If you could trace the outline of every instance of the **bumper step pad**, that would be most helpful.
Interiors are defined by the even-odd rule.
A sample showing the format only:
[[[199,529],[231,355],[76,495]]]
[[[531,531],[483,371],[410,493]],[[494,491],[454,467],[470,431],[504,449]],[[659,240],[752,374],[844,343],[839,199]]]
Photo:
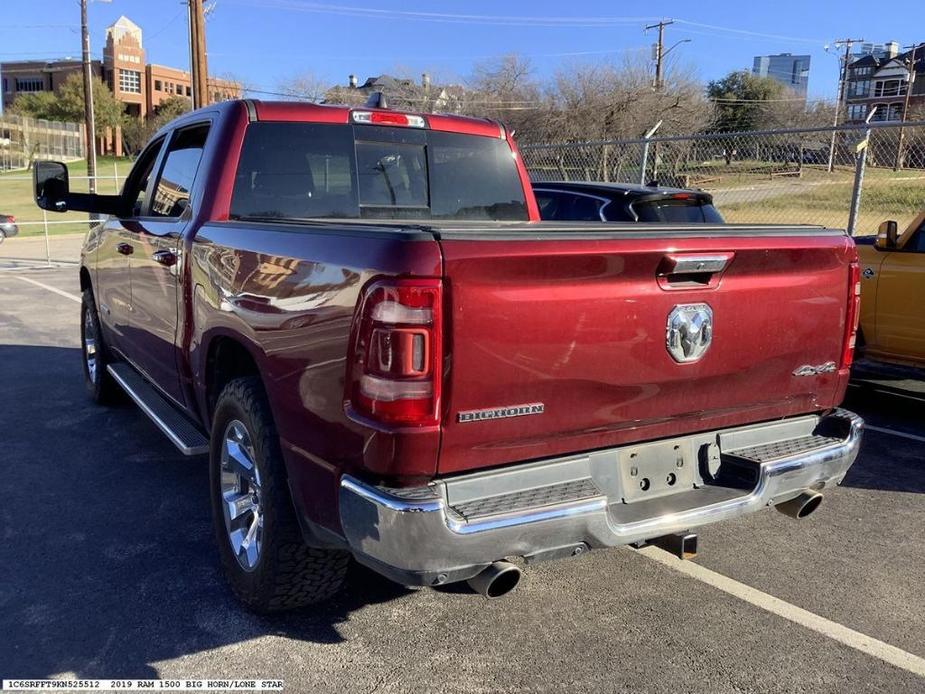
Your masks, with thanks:
[[[826,436],[811,434],[796,438],[746,447],[723,452],[724,455],[732,456],[760,463],[765,463],[795,456],[831,446],[835,446],[842,442],[840,438]]]
[[[601,495],[601,491],[591,479],[583,479],[563,483],[539,487],[527,490],[477,499],[451,506],[452,510],[467,521],[483,517],[578,501]]]

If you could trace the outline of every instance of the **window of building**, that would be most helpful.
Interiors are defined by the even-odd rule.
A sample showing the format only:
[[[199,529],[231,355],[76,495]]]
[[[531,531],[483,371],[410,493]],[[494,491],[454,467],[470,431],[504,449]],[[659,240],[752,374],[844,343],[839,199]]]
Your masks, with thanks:
[[[849,83],[849,96],[862,97],[868,96],[870,89],[870,80],[857,80]]]
[[[852,68],[851,72],[853,77],[858,77],[867,76],[871,74],[871,67],[862,67]]]
[[[16,92],[39,92],[45,90],[45,81],[41,78],[16,78]]]
[[[124,93],[141,93],[141,75],[139,71],[119,69],[119,90]]]
[[[177,83],[175,86],[176,88],[176,93],[180,95],[184,94],[183,93],[183,88],[184,88],[182,84]]]
[[[903,107],[903,103],[897,103],[893,104],[880,104],[876,105],[872,121],[898,121],[902,119]]]
[[[908,83],[903,79],[893,79],[889,80],[879,80],[874,83],[874,92],[873,96],[878,97],[891,97],[905,95]]]
[[[186,96],[190,97],[191,95],[191,88],[190,86],[186,86],[185,90],[186,94]]]
[[[154,80],[154,87],[155,91],[162,91],[162,84],[161,80]]]
[[[2,85],[4,94],[9,92],[8,82],[8,79],[4,77],[2,80]]]
[[[848,108],[848,119],[852,121],[861,121],[865,119],[867,114],[867,107],[863,104],[851,104]]]

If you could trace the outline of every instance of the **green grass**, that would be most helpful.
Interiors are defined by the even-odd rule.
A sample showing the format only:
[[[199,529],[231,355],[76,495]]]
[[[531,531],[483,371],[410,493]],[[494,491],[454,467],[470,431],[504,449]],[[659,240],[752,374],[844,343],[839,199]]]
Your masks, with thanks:
[[[43,224],[31,224],[27,222],[43,222],[42,210],[37,207],[33,198],[31,171],[0,172],[0,213],[14,215],[19,225],[20,236],[31,236],[44,234]],[[129,172],[133,162],[128,158],[99,157],[97,163],[97,175],[111,178],[98,180],[97,185],[97,192],[103,194],[113,194],[120,190],[122,181]],[[88,187],[87,174],[87,165],[85,159],[68,163],[71,191],[76,192],[88,192]],[[72,224],[48,224],[49,235],[54,235],[86,232],[88,225],[79,221]],[[57,213],[47,213],[48,222],[60,222],[74,220],[87,220],[87,214],[74,212],[61,214]],[[111,179],[118,172],[119,182]]]
[[[736,202],[719,206],[727,221],[734,223],[787,223],[820,224],[833,227],[845,227],[848,220],[854,177],[840,172],[832,175],[818,171],[801,179],[782,179],[809,184],[797,194],[789,193],[752,202]],[[901,229],[905,228],[925,206],[925,172],[917,170],[893,171],[889,169],[870,168],[866,169],[856,233],[860,235],[876,233],[879,224],[886,219],[897,220]],[[725,180],[710,187],[725,188]]]

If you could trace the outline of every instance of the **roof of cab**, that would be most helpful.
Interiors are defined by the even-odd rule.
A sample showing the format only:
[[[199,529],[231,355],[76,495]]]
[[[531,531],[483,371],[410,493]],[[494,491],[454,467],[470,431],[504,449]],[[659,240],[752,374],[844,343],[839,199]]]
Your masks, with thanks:
[[[489,119],[446,114],[419,113],[389,109],[379,109],[362,106],[356,107],[288,101],[242,100],[253,105],[256,120],[282,122],[349,123],[351,111],[375,112],[383,111],[424,117],[429,129],[464,134],[485,136],[506,139],[505,129],[498,123]]]

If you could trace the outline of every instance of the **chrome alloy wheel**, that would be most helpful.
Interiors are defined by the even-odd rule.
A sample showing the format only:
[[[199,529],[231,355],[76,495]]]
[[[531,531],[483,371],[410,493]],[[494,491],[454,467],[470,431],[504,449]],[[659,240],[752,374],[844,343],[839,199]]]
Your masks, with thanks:
[[[96,324],[93,319],[92,308],[88,307],[84,313],[83,348],[85,362],[88,378],[95,385],[97,381],[97,341]]]
[[[253,571],[259,560],[262,543],[264,517],[261,502],[261,487],[260,476],[255,461],[255,455],[250,436],[244,424],[238,420],[231,420],[226,427],[223,436],[221,456],[220,482],[225,524],[228,540],[239,564],[246,571]]]

